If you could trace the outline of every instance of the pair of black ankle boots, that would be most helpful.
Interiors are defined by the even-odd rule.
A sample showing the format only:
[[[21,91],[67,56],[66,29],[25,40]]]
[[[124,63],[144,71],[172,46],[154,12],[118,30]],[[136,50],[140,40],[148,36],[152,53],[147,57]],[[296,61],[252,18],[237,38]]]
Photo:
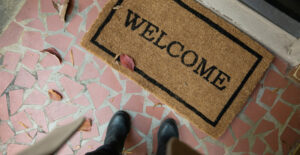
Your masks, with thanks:
[[[129,114],[127,112],[123,111],[117,111],[112,118],[109,123],[104,143],[104,145],[100,147],[96,150],[86,154],[89,155],[107,155],[105,154],[114,155],[119,155],[122,153],[124,145],[125,140],[129,132],[131,127],[131,123]],[[158,132],[158,146],[156,154],[159,155],[165,155],[166,153],[166,149],[168,141],[173,137],[174,137],[178,138],[179,136],[178,129],[176,123],[173,119],[166,119],[161,125]]]

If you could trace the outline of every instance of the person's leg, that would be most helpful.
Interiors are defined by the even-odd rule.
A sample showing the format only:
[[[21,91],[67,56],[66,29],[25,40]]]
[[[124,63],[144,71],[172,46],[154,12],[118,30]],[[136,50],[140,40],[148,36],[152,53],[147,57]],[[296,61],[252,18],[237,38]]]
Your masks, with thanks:
[[[94,151],[88,153],[85,155],[120,155],[123,149],[124,143],[127,136],[130,130],[131,123],[130,122],[130,117],[128,113],[124,111],[118,111],[118,112],[114,114],[114,115],[110,121],[108,126],[106,136],[104,141],[104,145],[100,147]]]
[[[166,153],[166,149],[168,141],[173,137],[178,138],[179,138],[179,135],[177,126],[175,120],[171,119],[166,119],[160,126],[158,133],[158,140],[157,155],[165,155]]]

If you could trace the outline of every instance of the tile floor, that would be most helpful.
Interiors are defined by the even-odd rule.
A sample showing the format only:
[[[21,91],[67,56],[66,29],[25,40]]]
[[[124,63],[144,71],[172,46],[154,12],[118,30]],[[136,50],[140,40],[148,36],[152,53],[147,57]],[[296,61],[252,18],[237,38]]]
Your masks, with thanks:
[[[39,140],[56,127],[67,123],[83,115],[90,117],[95,121],[91,132],[77,132],[57,154],[83,154],[96,148],[103,143],[108,123],[113,113],[120,109],[128,110],[133,119],[133,127],[124,147],[131,155],[152,154],[156,147],[157,140],[156,135],[161,120],[170,117],[177,120],[180,132],[180,139],[203,154],[215,155],[224,154],[287,154],[289,150],[300,138],[300,87],[289,80],[284,76],[288,66],[282,59],[276,58],[250,98],[244,108],[236,118],[222,137],[216,140],[198,130],[186,120],[182,118],[165,105],[154,107],[158,100],[133,82],[120,74],[89,53],[79,45],[81,38],[91,25],[105,4],[107,0],[76,0],[73,11],[65,24],[60,21],[52,5],[50,0],[28,0],[0,37],[0,120],[0,155],[12,155]],[[54,56],[38,51],[50,47],[56,47],[64,59],[62,65]],[[47,94],[48,89],[55,89],[61,92],[65,98],[60,102],[51,101]],[[71,48],[74,54],[75,65],[72,67],[70,52]]]

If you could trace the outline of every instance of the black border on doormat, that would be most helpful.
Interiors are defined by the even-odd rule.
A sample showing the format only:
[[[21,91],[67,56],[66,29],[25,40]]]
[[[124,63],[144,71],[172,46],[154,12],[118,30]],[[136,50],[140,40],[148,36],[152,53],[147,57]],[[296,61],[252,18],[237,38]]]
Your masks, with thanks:
[[[202,14],[193,9],[180,0],[174,0],[177,4],[208,24],[210,26],[220,33],[222,34],[237,44],[244,49],[257,58],[257,60],[256,61],[248,72],[243,80],[239,86],[235,91],[221,111],[217,117],[216,120],[213,121],[208,118],[207,117],[185,101],[180,97],[167,88],[163,85],[158,82],[154,79],[149,76],[143,71],[135,66],[134,71],[153,84],[161,89],[181,103],[200,117],[205,121],[211,125],[215,127],[218,123],[224,114],[230,106],[240,91],[243,87],[262,59],[262,56],[249,47],[244,43],[240,40],[228,32],[220,26]],[[110,21],[117,10],[113,8],[105,20],[100,26],[95,34],[90,41],[95,45],[114,58],[117,55],[111,51],[96,41],[96,40],[99,36],[102,30]],[[115,6],[121,5],[123,1],[124,0],[118,0]]]

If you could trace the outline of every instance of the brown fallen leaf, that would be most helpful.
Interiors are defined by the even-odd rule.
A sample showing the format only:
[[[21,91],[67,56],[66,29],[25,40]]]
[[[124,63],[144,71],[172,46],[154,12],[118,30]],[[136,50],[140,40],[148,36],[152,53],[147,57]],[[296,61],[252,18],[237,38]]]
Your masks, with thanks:
[[[62,62],[62,57],[61,56],[55,48],[51,47],[52,48],[48,48],[41,51],[41,52],[45,53],[43,52],[47,52],[56,56],[60,62],[61,64]]]
[[[19,121],[18,124],[19,124],[25,128],[26,129],[28,129],[28,126],[23,123],[24,122]]]
[[[271,91],[274,93],[277,93],[280,89],[281,88],[277,88]]]
[[[57,101],[61,101],[63,97],[58,91],[51,89],[49,91],[48,89],[48,94],[51,99]]]
[[[79,129],[79,131],[91,131],[92,125],[92,119],[88,118],[86,118],[84,122]]]
[[[72,49],[71,48],[70,54],[71,58],[71,62],[74,67],[74,58]]]
[[[127,150],[123,150],[122,153],[122,155],[132,154],[134,152],[131,152]]]
[[[121,54],[120,57],[120,61],[123,66],[131,70],[132,72],[134,70],[135,64],[133,59],[127,55],[125,54]]]
[[[153,109],[156,107],[161,106],[162,108],[163,104],[159,102],[160,103],[156,103],[153,105]]]
[[[117,10],[123,7],[120,5],[118,5],[116,6],[112,9]]]
[[[62,4],[58,3],[60,2],[54,2],[56,1],[52,0],[53,7],[56,9],[59,14],[60,19],[64,22],[65,22],[66,16],[65,18],[67,10],[69,2],[69,0],[64,0]]]

